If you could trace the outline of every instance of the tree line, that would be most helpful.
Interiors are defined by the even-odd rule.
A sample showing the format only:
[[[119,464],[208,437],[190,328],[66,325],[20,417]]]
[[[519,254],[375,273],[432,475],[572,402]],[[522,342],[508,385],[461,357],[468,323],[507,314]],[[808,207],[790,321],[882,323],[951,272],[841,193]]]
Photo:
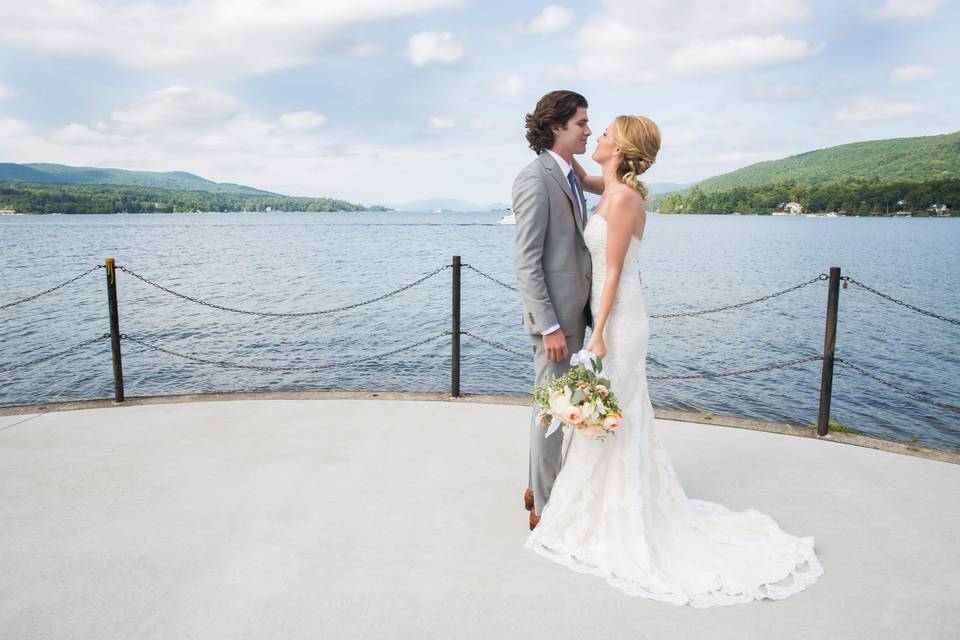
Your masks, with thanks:
[[[23,213],[104,214],[121,213],[169,213],[203,211],[301,211],[316,212],[386,210],[382,207],[366,207],[339,199],[278,196],[265,196],[95,184],[75,185],[15,182],[0,182],[0,210],[12,210]]]
[[[932,205],[945,205],[953,212],[960,204],[960,177],[920,181],[890,181],[850,179],[818,184],[800,184],[793,180],[786,180],[749,187],[737,187],[705,192],[699,185],[685,191],[666,194],[655,199],[650,208],[665,213],[709,213],[728,214],[736,212],[758,214],[770,214],[785,202],[799,202],[808,213],[845,212],[849,215],[869,215],[873,213],[891,213],[897,211],[923,211]]]

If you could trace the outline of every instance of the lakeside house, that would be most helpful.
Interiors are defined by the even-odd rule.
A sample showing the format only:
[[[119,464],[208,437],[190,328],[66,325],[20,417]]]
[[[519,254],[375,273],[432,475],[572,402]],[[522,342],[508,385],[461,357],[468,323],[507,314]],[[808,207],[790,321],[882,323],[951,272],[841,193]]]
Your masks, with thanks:
[[[801,215],[803,212],[803,206],[798,202],[793,201],[785,203],[780,203],[772,214],[773,215]]]

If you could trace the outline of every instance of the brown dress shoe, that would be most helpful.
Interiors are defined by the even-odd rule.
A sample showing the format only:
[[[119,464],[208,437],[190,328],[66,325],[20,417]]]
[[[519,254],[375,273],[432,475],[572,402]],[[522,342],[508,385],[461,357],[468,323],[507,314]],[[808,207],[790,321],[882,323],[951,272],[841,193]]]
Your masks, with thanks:
[[[536,513],[535,511],[531,510],[529,516],[529,527],[532,532],[540,521],[540,517]]]
[[[527,489],[524,493],[523,500],[524,498],[524,506],[527,511],[532,511],[534,508],[534,495],[531,489]]]

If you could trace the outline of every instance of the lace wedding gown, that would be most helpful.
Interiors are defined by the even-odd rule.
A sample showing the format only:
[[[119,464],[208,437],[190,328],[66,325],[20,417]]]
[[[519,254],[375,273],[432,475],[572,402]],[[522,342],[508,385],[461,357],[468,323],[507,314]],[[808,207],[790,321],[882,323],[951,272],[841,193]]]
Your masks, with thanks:
[[[602,442],[574,429],[565,433],[565,459],[539,523],[524,546],[575,571],[597,575],[625,593],[692,607],[711,607],[763,599],[783,599],[811,585],[824,572],[814,552],[813,537],[798,538],[783,532],[770,517],[752,509],[736,513],[718,504],[687,497],[656,434],[645,369],[649,327],[639,279],[639,240],[632,239],[626,256],[619,289],[604,335],[608,353],[603,366],[623,409],[623,419],[616,433]],[[583,232],[593,260],[592,311],[596,318],[606,271],[606,221],[593,214]]]

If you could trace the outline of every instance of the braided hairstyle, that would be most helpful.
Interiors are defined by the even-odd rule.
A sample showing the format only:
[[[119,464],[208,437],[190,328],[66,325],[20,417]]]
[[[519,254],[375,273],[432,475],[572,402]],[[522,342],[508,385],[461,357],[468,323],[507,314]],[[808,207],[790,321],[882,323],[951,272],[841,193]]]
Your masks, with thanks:
[[[614,142],[624,155],[617,171],[617,176],[619,181],[639,192],[645,199],[648,195],[647,186],[638,178],[654,163],[661,144],[661,135],[658,127],[651,119],[644,116],[633,116],[621,115],[615,119],[609,131]]]

